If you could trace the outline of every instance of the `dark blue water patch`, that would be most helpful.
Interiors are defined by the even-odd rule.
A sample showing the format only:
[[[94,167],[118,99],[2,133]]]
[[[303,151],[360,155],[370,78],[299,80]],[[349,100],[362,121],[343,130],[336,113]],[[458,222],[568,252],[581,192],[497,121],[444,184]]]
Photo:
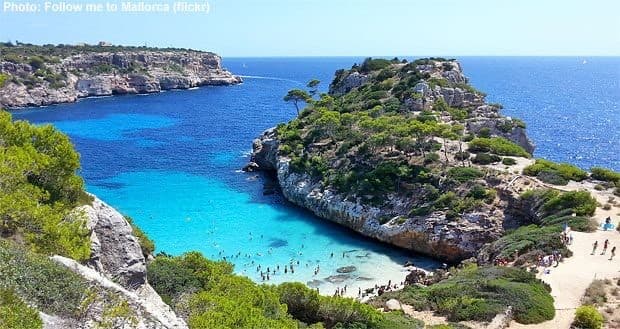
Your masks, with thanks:
[[[126,184],[125,184],[118,182],[95,182],[97,183],[93,183],[92,185],[110,190],[117,190],[126,187]]]
[[[269,247],[274,248],[279,248],[283,247],[288,246],[288,241],[281,239],[277,238],[274,238],[270,239]]]
[[[502,114],[523,119],[527,125],[527,133],[536,145],[535,156],[575,164],[585,169],[595,166],[603,166],[620,171],[620,57],[597,57],[587,58],[565,57],[465,57],[459,59],[465,72],[474,86],[488,94],[487,100],[505,105]]]

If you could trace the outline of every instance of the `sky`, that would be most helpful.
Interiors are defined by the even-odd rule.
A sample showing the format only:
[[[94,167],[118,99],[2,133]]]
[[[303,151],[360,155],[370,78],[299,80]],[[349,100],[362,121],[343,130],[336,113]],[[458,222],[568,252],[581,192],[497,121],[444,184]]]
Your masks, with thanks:
[[[213,51],[226,57],[267,56],[395,56],[401,55],[458,56],[620,56],[620,1],[613,0],[408,0],[195,0],[187,3],[209,4],[197,12],[122,12],[122,1],[137,4],[141,1],[103,0],[14,0],[0,0],[0,41],[18,41],[39,44],[64,44],[108,42],[125,45],[171,46]],[[67,7],[58,7],[64,4],[101,4],[104,9],[97,12],[68,12]],[[168,4],[171,11],[176,0],[143,0],[150,4]],[[38,8],[38,12],[23,12],[24,4],[30,4],[29,8]],[[117,4],[117,12],[109,10],[105,3]]]

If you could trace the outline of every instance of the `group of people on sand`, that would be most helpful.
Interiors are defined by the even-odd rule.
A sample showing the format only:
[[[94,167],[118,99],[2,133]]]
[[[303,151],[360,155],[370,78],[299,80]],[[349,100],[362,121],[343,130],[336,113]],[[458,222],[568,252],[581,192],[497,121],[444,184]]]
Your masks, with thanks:
[[[549,255],[543,255],[545,256],[540,255],[538,258],[538,266],[546,268],[552,266],[555,262],[555,267],[559,266],[559,264],[562,258],[562,253],[557,250],[553,250],[551,254]]]
[[[610,244],[608,239],[606,239],[603,244],[602,253],[601,251],[600,255],[605,255]],[[595,255],[599,244],[597,239],[593,244],[591,255]],[[616,246],[613,246],[610,252],[611,252],[611,254],[609,260],[610,261],[612,261],[615,256],[616,250]]]

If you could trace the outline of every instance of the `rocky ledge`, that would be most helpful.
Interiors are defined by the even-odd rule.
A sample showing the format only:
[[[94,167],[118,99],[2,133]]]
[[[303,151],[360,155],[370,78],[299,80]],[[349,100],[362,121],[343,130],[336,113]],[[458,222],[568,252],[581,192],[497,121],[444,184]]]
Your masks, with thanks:
[[[62,58],[57,57],[47,58],[47,62],[29,60],[26,58],[9,61],[0,59],[0,74],[4,76],[0,81],[0,107],[14,108],[74,102],[83,97],[155,93],[163,90],[184,89],[209,85],[229,85],[241,83],[242,79],[226,70],[221,66],[221,58],[215,53],[186,50],[181,51],[153,50],[139,50],[108,52],[103,50],[99,52],[85,52]]]
[[[168,306],[148,283],[147,276],[146,260],[138,241],[134,235],[130,225],[120,213],[100,200],[95,198],[91,205],[83,206],[76,210],[85,214],[88,227],[91,231],[91,258],[85,265],[68,258],[57,256],[51,258],[57,262],[67,267],[82,277],[90,284],[91,290],[95,292],[96,296],[79,323],[75,319],[63,318],[42,314],[45,329],[86,328],[99,328],[98,324],[105,316],[106,307],[121,300],[126,302],[133,317],[123,328],[166,329],[184,329],[188,328],[185,322]]]

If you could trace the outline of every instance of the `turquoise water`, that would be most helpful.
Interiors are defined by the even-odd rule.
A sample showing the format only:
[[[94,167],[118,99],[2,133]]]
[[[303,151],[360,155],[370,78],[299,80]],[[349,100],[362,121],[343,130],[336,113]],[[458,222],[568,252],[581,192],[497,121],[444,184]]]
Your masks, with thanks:
[[[247,76],[243,85],[168,92],[146,96],[127,96],[87,99],[77,103],[14,112],[14,117],[38,123],[52,123],[69,135],[82,157],[82,171],[88,190],[129,216],[155,240],[158,250],[173,254],[197,249],[212,259],[225,259],[235,264],[235,271],[262,283],[258,265],[263,270],[280,267],[280,272],[270,276],[270,283],[297,281],[311,284],[330,294],[336,286],[365,287],[374,285],[374,280],[399,282],[405,274],[401,265],[409,259],[421,267],[434,268],[437,262],[369,240],[289,204],[279,195],[262,195],[264,177],[239,171],[247,162],[252,140],[264,130],[294,117],[295,109],[281,100],[288,89],[301,87],[313,77],[328,82],[336,69],[349,66],[359,58],[235,59],[225,62],[233,72]],[[537,155],[578,164],[585,168],[597,164],[619,169],[619,107],[617,59],[590,60],[587,68],[574,66],[582,63],[576,59],[465,58],[460,61],[476,86],[489,93],[490,101],[502,101],[506,108],[505,113],[526,119],[529,133],[538,145]],[[348,275],[338,276],[337,268],[354,265],[357,270]],[[283,273],[284,265],[294,263],[295,273]],[[577,80],[589,85],[587,89],[575,88]],[[316,276],[313,271],[318,265],[321,271]]]

